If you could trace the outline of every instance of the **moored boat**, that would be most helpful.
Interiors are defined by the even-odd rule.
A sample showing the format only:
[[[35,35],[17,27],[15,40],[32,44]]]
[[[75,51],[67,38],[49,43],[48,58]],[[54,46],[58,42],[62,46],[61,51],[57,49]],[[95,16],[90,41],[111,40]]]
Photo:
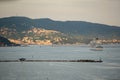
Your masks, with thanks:
[[[101,46],[102,42],[101,44],[100,39],[99,41],[97,37],[96,39],[94,39],[90,42],[90,46],[91,46],[90,50],[95,51],[103,51],[103,46]]]

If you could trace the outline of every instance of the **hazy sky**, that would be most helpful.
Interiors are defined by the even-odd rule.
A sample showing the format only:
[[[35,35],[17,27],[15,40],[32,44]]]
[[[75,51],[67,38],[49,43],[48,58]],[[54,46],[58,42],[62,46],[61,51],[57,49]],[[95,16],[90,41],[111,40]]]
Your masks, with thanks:
[[[32,18],[50,18],[54,20],[75,20],[86,21],[100,23],[104,24],[115,25],[120,26],[120,0],[0,0],[0,17],[16,16],[24,16]]]

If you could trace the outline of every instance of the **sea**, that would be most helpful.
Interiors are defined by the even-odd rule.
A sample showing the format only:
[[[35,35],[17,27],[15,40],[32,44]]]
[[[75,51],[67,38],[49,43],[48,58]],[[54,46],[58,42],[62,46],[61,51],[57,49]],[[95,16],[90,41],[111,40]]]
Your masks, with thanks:
[[[29,60],[53,60],[71,60],[86,59],[97,60],[101,59],[104,61],[101,63],[83,62],[0,62],[0,80],[120,80],[120,46],[119,44],[115,45],[112,44],[108,45],[103,45],[104,48],[103,51],[91,51],[89,46],[87,45],[68,45],[44,46],[34,45],[30,45],[26,47],[0,47],[0,60],[17,60],[21,58],[25,58]]]

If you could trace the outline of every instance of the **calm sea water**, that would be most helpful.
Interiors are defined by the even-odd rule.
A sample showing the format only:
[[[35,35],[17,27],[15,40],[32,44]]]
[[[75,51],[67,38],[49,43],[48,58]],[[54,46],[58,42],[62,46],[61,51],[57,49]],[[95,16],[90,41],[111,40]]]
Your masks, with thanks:
[[[104,50],[102,51],[90,51],[90,48],[86,46],[58,46],[54,47],[48,46],[42,46],[42,47],[33,45],[35,46],[25,47],[0,47],[0,60],[15,60],[20,58],[23,57],[27,59],[43,59],[52,60],[72,59],[92,59],[99,60],[99,58],[103,58],[101,59],[105,62],[101,63],[88,63],[66,62],[0,62],[0,80],[120,80],[120,46],[114,46],[112,47],[108,45],[106,46],[104,46]]]

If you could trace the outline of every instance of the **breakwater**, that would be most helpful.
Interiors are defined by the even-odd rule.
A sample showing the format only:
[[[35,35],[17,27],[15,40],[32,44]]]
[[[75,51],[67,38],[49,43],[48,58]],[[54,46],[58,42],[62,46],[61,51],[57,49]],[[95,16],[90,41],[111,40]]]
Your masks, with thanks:
[[[0,60],[0,62],[99,62],[100,63],[104,61],[100,60]]]

